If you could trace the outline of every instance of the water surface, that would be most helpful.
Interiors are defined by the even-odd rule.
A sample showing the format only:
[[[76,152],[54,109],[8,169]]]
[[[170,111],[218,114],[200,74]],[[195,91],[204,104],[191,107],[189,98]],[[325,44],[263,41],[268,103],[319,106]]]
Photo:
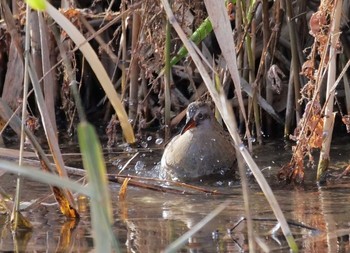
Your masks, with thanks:
[[[242,221],[237,225],[238,221],[245,217],[244,206],[240,185],[236,182],[220,181],[207,185],[203,182],[196,184],[211,189],[215,189],[227,194],[215,196],[203,193],[189,194],[177,194],[160,192],[129,186],[125,201],[119,201],[118,196],[120,185],[112,182],[110,188],[112,194],[114,211],[114,230],[123,252],[161,252],[171,243],[190,229],[224,201],[230,199],[230,205],[187,242],[180,252],[241,252],[247,249],[246,221]],[[306,183],[302,186],[288,186],[276,180],[276,173],[280,167],[290,159],[290,144],[280,141],[271,141],[260,147],[255,147],[253,157],[267,178],[286,217],[290,222],[291,229],[302,252],[350,252],[349,238],[350,230],[350,185],[348,178],[320,187],[313,183],[315,176],[315,169],[306,171]],[[68,221],[60,214],[56,205],[47,205],[54,202],[51,197],[42,202],[45,203],[23,213],[35,226],[30,234],[21,235],[19,245],[28,252],[34,251],[43,252],[84,252],[93,249],[93,243],[90,224],[88,207],[82,198],[80,210],[82,217],[78,223]],[[280,230],[270,233],[277,223],[267,201],[253,178],[249,177],[250,211],[254,220],[254,235],[274,252],[288,252],[288,246]],[[137,150],[141,153],[128,165],[123,173],[142,176],[155,176],[157,168],[153,168],[160,159],[161,149],[155,145],[151,149],[147,147],[131,150],[127,147],[111,150],[104,150],[109,172],[116,174]],[[26,179],[24,185],[23,200],[28,201],[48,195],[50,187]],[[0,215],[0,226],[2,234],[0,244],[1,251],[13,251],[15,246],[13,237],[9,229],[6,215]],[[332,148],[332,164],[342,166],[346,165],[349,148],[345,141]],[[1,186],[9,193],[13,194],[16,179],[12,174],[0,177]],[[80,157],[73,154],[74,150],[66,150],[70,155],[65,156],[69,165],[79,165]]]

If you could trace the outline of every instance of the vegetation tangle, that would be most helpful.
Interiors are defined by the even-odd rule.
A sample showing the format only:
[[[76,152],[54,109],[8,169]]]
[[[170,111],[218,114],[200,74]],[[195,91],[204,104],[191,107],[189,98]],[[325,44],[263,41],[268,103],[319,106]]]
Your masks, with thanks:
[[[136,146],[146,138],[148,131],[161,130],[167,142],[184,117],[187,105],[196,100],[212,101],[215,105],[215,114],[220,123],[225,125],[233,140],[236,149],[244,200],[249,198],[246,176],[246,165],[252,172],[273,210],[291,250],[299,250],[286,220],[270,188],[251,155],[256,145],[262,145],[265,137],[282,136],[294,142],[291,160],[280,169],[278,178],[289,183],[302,184],[308,169],[314,166],[314,150],[320,151],[315,182],[327,182],[327,171],[331,158],[329,154],[334,128],[342,134],[350,131],[350,93],[348,77],[349,57],[349,2],[340,0],[302,1],[275,0],[249,1],[224,0],[186,1],[157,0],[135,1],[55,1],[33,0],[25,2],[1,0],[0,49],[0,118],[1,142],[6,142],[6,133],[17,135],[20,143],[18,164],[6,160],[6,155],[1,155],[0,173],[12,172],[18,174],[16,193],[12,200],[2,191],[0,201],[2,209],[9,215],[12,231],[30,230],[32,225],[21,213],[21,182],[27,177],[49,184],[62,213],[69,219],[79,221],[75,192],[90,198],[94,245],[96,252],[120,251],[119,243],[112,230],[113,217],[110,193],[108,186],[109,181],[121,183],[120,202],[125,197],[127,186],[131,185],[163,191],[159,179],[107,175],[101,145],[94,126],[105,126],[109,148],[121,141]],[[62,132],[78,137],[83,164],[88,181],[86,185],[70,180],[59,145]],[[40,170],[24,165],[24,143],[27,139],[40,162]],[[167,182],[172,186],[166,190],[176,193],[189,190],[215,194],[221,193],[181,183]],[[248,203],[245,207],[248,227],[249,247],[253,252],[256,246]],[[205,223],[193,228],[185,238],[180,238],[166,248],[167,253],[175,251]],[[52,159],[46,154],[38,137],[38,129],[43,130]],[[207,216],[206,223],[229,205],[227,201]]]

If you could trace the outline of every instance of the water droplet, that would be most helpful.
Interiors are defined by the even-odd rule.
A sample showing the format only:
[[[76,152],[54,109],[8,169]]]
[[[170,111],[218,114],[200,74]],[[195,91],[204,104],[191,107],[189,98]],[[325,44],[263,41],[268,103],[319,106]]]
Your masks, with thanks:
[[[214,138],[212,138],[211,141],[216,142],[216,139]]]
[[[217,163],[221,162],[219,161],[221,160],[216,160]]]
[[[117,166],[118,170],[120,170],[124,167],[122,166],[124,165],[120,164]]]
[[[146,148],[147,148],[148,144],[147,142],[143,141],[141,143],[141,147]]]
[[[147,139],[147,141],[151,141],[152,140],[152,136],[148,136]]]
[[[171,211],[167,210],[163,210],[162,213],[162,218],[165,219],[169,219],[170,216],[171,218]]]
[[[218,240],[219,238],[219,231],[217,230],[215,231],[213,231],[212,234],[212,239],[214,240]]]
[[[243,143],[241,143],[239,144],[239,148],[242,152],[245,148],[245,147]]]
[[[122,159],[118,159],[112,162],[113,167],[114,166],[118,166],[120,164],[121,160]]]
[[[323,131],[322,138],[327,138],[328,136],[328,131]]]
[[[223,185],[223,181],[217,181],[216,184],[218,186],[222,186]]]
[[[143,161],[137,161],[134,167],[135,171],[138,173],[145,167],[145,165]]]
[[[122,143],[118,145],[118,147],[123,148],[123,149],[128,146],[130,145],[127,143]]]
[[[203,161],[204,157],[205,156],[200,156],[200,160]]]
[[[155,144],[160,145],[163,143],[163,138],[158,138],[155,140]]]

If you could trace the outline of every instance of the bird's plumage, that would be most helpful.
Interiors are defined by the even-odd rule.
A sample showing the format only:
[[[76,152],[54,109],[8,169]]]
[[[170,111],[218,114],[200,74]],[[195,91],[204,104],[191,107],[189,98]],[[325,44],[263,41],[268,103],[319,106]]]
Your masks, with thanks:
[[[161,177],[174,180],[186,180],[203,177],[216,174],[223,175],[228,172],[234,167],[236,159],[235,150],[230,140],[230,136],[225,133],[221,126],[216,120],[208,104],[203,102],[193,102],[188,106],[186,124],[180,134],[174,137],[165,149],[161,161]]]

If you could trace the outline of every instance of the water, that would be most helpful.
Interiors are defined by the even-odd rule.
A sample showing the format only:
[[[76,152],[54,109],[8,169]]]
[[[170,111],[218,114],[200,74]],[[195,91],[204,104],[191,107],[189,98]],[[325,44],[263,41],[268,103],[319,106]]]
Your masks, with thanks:
[[[110,185],[114,211],[114,230],[123,252],[161,252],[172,242],[185,233],[224,201],[230,199],[230,205],[189,240],[180,252],[241,252],[247,249],[246,221],[236,224],[245,215],[244,206],[240,185],[236,182],[220,182],[203,186],[209,189],[215,189],[230,195],[217,196],[201,193],[191,195],[166,193],[129,186],[125,201],[118,202],[119,185],[114,183]],[[275,180],[278,168],[290,160],[290,147],[281,141],[274,141],[261,147],[255,146],[253,157],[267,178],[282,209],[285,216],[289,221],[307,226],[289,225],[302,252],[350,252],[349,236],[350,232],[350,181],[346,178],[322,188],[313,183],[316,171],[306,171],[307,178],[304,186],[288,186]],[[83,218],[76,224],[68,221],[60,214],[56,205],[46,205],[54,202],[52,198],[45,199],[44,204],[23,213],[34,225],[33,232],[20,236],[19,241],[26,252],[37,251],[55,252],[78,251],[87,251],[93,248],[88,206],[85,198],[81,198],[79,211]],[[267,201],[253,178],[249,176],[250,202],[250,211],[253,217],[254,234],[274,252],[288,252],[288,246],[280,230],[270,233],[277,223]],[[161,150],[157,149],[142,148],[137,151],[141,152],[129,164],[123,174],[154,176],[157,171],[153,168],[160,159]],[[27,201],[47,195],[50,191],[49,187],[26,179],[24,183],[23,199]],[[118,166],[123,165],[135,154],[111,150],[105,155],[109,172],[119,172]],[[8,227],[5,215],[0,215],[0,226],[1,232],[0,251],[13,251],[15,247],[13,238]],[[333,165],[348,163],[347,156],[350,150],[345,140],[332,149]],[[0,184],[9,194],[13,194],[15,185],[15,177],[11,175],[0,176]],[[68,163],[77,164],[80,158],[72,153],[67,159]]]

